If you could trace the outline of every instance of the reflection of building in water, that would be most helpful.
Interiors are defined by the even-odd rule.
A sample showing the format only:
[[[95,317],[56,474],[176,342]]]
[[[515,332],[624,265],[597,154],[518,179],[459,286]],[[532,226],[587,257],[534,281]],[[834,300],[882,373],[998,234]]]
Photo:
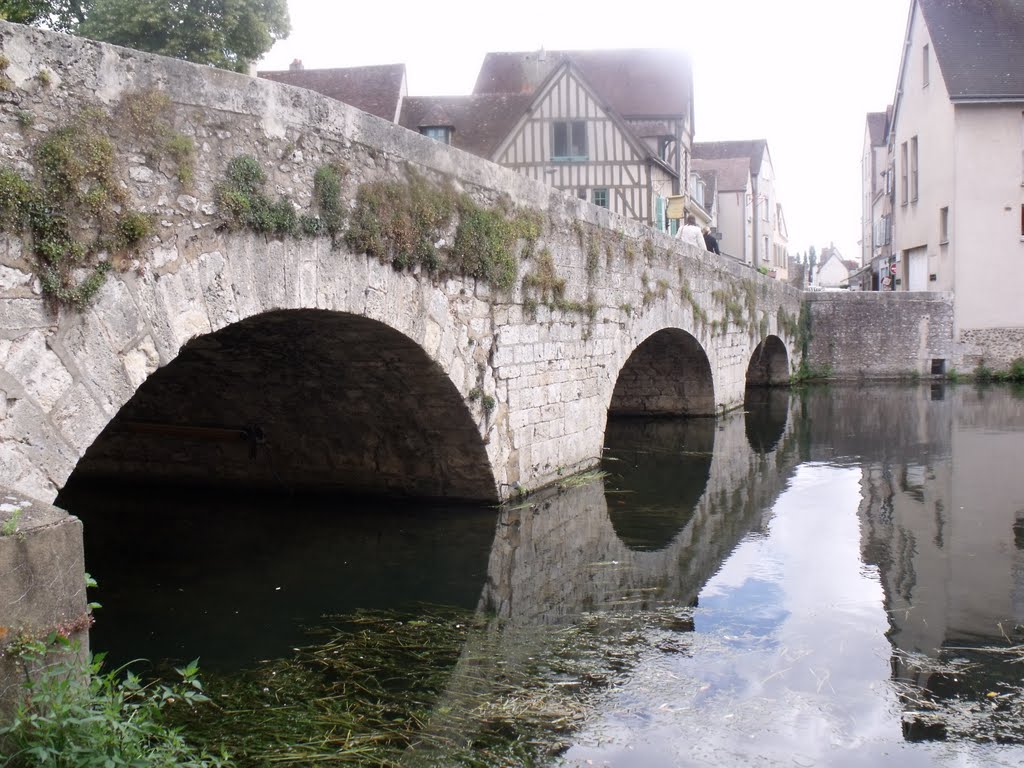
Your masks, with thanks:
[[[877,433],[898,435],[881,450],[882,459],[863,463],[861,518],[863,561],[878,568],[886,599],[890,626],[889,638],[895,650],[894,675],[911,678],[903,654],[922,654],[935,658],[943,648],[1002,644],[1024,620],[1024,551],[1019,548],[1024,485],[1019,479],[1024,455],[1024,401],[1007,397],[1005,392],[984,394],[966,386],[947,391],[943,400],[933,400],[928,390],[913,388],[876,400],[870,421],[891,423],[893,429]],[[834,445],[837,455],[879,455],[862,442],[871,435],[850,422],[837,427],[834,423],[823,428],[832,435],[814,444]],[[923,673],[915,677],[936,694],[952,682]],[[850,395],[871,398],[870,391]]]

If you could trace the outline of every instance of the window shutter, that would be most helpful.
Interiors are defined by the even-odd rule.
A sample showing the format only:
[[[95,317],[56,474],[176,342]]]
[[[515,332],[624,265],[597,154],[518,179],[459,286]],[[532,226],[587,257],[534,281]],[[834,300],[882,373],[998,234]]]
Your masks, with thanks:
[[[663,197],[660,194],[656,196],[656,228],[661,231],[665,231],[665,202]]]

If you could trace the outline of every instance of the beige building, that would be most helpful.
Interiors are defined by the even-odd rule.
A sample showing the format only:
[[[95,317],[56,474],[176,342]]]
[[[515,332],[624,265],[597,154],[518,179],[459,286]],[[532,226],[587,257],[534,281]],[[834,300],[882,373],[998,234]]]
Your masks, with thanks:
[[[956,339],[965,344],[965,360],[1001,366],[1024,354],[1024,303],[1019,299],[1024,280],[1024,5],[1014,0],[989,0],[984,3],[967,3],[950,0],[913,0],[910,9],[888,143],[894,190],[892,213],[893,287],[898,290],[955,292]]]
[[[743,157],[739,158],[705,159],[695,157],[692,162],[696,173],[716,178],[716,194],[714,200],[716,229],[721,252],[748,263],[752,262],[752,196],[749,158]]]
[[[868,113],[865,123],[864,143],[861,162],[862,168],[862,202],[860,267],[865,269],[862,287],[868,290],[893,290],[894,283],[890,268],[892,261],[892,219],[893,175],[888,147],[892,113],[890,108],[885,112]]]
[[[716,170],[720,175],[718,190],[720,246],[723,251],[756,268],[763,268],[779,279],[786,279],[788,266],[788,233],[782,207],[777,194],[774,169],[766,139],[736,141],[700,142],[692,144],[695,168]]]

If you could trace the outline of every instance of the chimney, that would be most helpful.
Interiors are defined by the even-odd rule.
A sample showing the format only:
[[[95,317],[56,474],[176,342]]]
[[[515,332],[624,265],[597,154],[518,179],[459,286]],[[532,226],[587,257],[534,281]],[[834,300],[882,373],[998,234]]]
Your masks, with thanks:
[[[289,71],[299,71],[304,70],[304,66],[301,59],[295,58],[289,67]]]

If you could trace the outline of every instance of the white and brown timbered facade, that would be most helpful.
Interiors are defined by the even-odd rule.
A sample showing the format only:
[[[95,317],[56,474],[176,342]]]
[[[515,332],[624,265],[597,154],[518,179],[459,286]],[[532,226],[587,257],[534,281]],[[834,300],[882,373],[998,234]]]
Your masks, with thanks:
[[[538,89],[529,108],[491,156],[495,162],[620,214],[656,226],[664,226],[664,202],[678,187],[678,177],[669,164],[657,157],[647,144],[636,136],[625,121],[611,110],[604,107],[575,67],[567,62],[553,71],[545,84]],[[665,145],[671,151],[677,151],[676,146]]]

